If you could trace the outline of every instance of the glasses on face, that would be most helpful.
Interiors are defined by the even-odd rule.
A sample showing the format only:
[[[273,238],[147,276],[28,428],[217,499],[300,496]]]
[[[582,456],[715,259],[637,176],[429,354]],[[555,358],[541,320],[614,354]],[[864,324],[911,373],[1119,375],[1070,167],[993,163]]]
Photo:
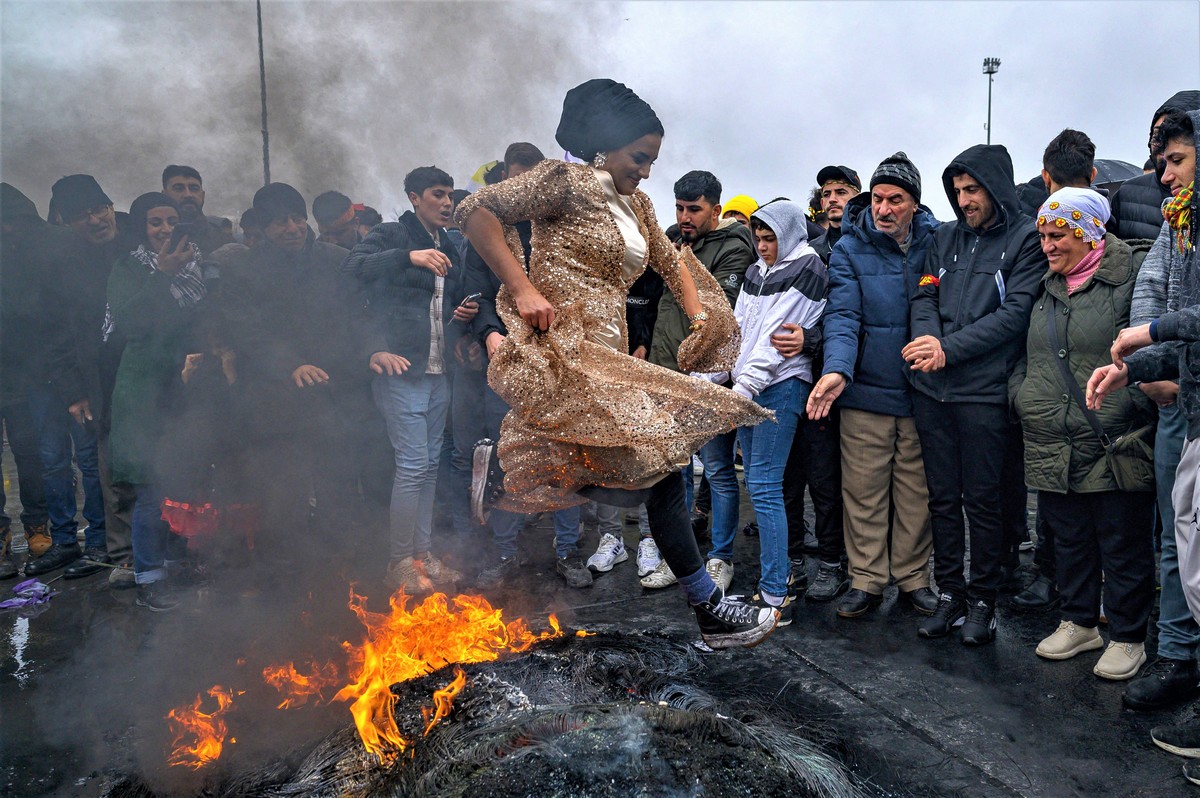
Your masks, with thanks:
[[[105,220],[113,211],[113,205],[101,205],[81,212],[77,214],[69,220],[69,224],[84,221],[91,221],[93,218],[99,221]]]

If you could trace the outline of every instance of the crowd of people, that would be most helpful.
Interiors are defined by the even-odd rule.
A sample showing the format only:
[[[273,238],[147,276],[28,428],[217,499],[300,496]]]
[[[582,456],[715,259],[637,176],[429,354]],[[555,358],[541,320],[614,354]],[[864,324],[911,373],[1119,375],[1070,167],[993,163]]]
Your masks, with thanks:
[[[1200,91],[1180,91],[1153,114],[1146,173],[1111,190],[1095,186],[1095,146],[1084,132],[1066,129],[1046,145],[1040,182],[1018,184],[1003,145],[972,145],[942,168],[940,183],[956,217],[939,221],[922,202],[922,172],[902,150],[880,162],[866,182],[848,165],[825,166],[805,200],[726,198],[715,174],[694,169],[674,182],[675,223],[663,231],[639,186],[657,157],[664,129],[647,105],[619,83],[592,80],[568,93],[557,137],[568,157],[553,161],[531,143],[512,143],[470,194],[437,166],[416,167],[403,180],[411,209],[392,222],[335,189],[307,200],[288,183],[265,184],[237,224],[204,216],[205,186],[195,167],[173,165],[122,214],[91,174],[58,179],[46,215],[15,187],[2,183],[2,423],[19,477],[25,576],[107,574],[112,588],[135,587],[138,607],[167,612],[196,568],[188,540],[202,535],[242,541],[283,561],[301,530],[357,527],[388,551],[387,586],[417,596],[454,587],[496,588],[522,571],[517,540],[531,513],[552,513],[557,574],[574,589],[628,560],[624,513],[637,508],[636,573],[647,590],[679,584],[713,648],[758,643],[806,602],[832,602],[843,620],[869,615],[891,583],[920,616],[916,635],[984,646],[996,639],[998,597],[1008,592],[1014,610],[1056,612],[1060,623],[1036,646],[1037,657],[1059,661],[1100,649],[1095,676],[1126,681],[1125,706],[1156,710],[1200,696],[1200,547],[1195,526],[1200,499],[1200,281],[1196,276],[1195,180]],[[438,535],[477,536],[490,536],[492,556],[467,575],[434,554]],[[738,529],[758,537],[755,595],[729,597]],[[1155,729],[1163,748],[1200,758],[1200,726]],[[12,523],[0,505],[0,579],[17,577]],[[1148,666],[1145,643],[1158,587],[1158,655]],[[742,528],[740,469],[755,519]],[[84,532],[78,535],[76,468],[82,481]],[[590,522],[599,540],[590,555],[580,531]],[[1037,492],[1034,533],[1027,524],[1029,491]],[[1033,569],[1020,567],[1020,552],[1036,546]],[[816,523],[805,523],[806,488]]]

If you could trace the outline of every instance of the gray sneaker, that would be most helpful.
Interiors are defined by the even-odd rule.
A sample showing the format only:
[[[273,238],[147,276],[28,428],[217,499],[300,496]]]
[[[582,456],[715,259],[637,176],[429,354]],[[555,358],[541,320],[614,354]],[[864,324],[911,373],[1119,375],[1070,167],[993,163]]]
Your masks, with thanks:
[[[585,565],[581,557],[577,553],[562,558],[558,558],[556,562],[556,570],[570,588],[580,589],[591,587],[593,583],[593,577],[591,572]]]
[[[848,589],[850,584],[845,568],[840,565],[832,566],[820,561],[815,579],[807,591],[806,596],[810,601],[825,602],[834,600]]]
[[[135,574],[133,568],[132,563],[120,563],[109,572],[108,579],[109,587],[113,589],[131,589],[136,587]]]
[[[519,558],[515,555],[507,558],[502,557],[492,565],[479,573],[476,580],[476,587],[480,589],[490,589],[498,587],[520,571]]]

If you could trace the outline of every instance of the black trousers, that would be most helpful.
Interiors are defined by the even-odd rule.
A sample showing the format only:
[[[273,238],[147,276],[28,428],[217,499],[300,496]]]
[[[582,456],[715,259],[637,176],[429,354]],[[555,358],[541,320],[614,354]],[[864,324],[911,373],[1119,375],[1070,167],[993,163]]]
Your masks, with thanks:
[[[683,473],[679,471],[666,476],[652,487],[645,503],[651,534],[663,558],[677,577],[690,576],[705,567],[691,526],[690,515],[685,500],[685,487]]]
[[[934,547],[934,577],[939,591],[994,604],[1001,586],[1005,542],[1001,506],[1001,476],[1009,438],[1008,410],[1004,405],[969,402],[941,402],[915,392],[914,397],[915,420],[921,444],[928,489]],[[964,575],[967,536],[964,511],[969,522],[970,544],[970,586]]]
[[[1011,423],[1008,429],[1008,444],[1001,477],[1002,521],[1005,536],[1003,564],[1014,571],[1020,564],[1019,545],[1029,539],[1027,515],[1028,491],[1025,483],[1023,431],[1018,423]]]
[[[1038,542],[1034,557],[1034,561],[1040,575],[1046,576],[1052,580],[1056,580],[1056,557],[1054,531],[1045,521],[1040,510],[1040,493],[1039,495],[1039,510],[1037,515],[1036,528]]]
[[[1062,599],[1062,618],[1087,627],[1097,627],[1102,594],[1111,640],[1117,642],[1144,642],[1154,597],[1153,510],[1156,493],[1114,491],[1058,494],[1039,492],[1039,510],[1047,525],[1052,528],[1055,541],[1059,593]]]
[[[788,555],[790,559],[803,559],[803,543],[807,530],[804,514],[804,492],[806,484],[814,506],[815,526],[814,531],[818,545],[817,555],[823,563],[840,563],[845,557],[841,472],[840,429],[838,410],[834,407],[827,418],[818,421],[802,418],[785,467],[783,491],[788,528]]]
[[[26,528],[48,522],[48,513],[43,481],[43,468],[36,425],[28,402],[22,399],[0,407],[0,419],[17,471],[22,524]],[[4,480],[0,476],[0,529],[11,527],[11,520],[5,512],[6,498],[3,484]]]

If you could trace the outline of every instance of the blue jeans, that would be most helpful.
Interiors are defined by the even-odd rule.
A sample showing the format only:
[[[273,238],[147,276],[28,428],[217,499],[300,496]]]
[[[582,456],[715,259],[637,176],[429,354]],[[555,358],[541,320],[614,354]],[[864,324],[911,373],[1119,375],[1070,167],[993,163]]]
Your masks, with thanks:
[[[1160,408],[1155,444],[1154,461],[1157,495],[1157,507],[1162,523],[1160,566],[1160,581],[1161,587],[1158,626],[1159,636],[1158,651],[1160,656],[1178,660],[1190,660],[1195,656],[1200,637],[1200,626],[1193,617],[1185,598],[1180,574],[1171,494],[1175,483],[1175,475],[1187,429],[1187,423],[1179,406],[1175,405]]]
[[[407,373],[399,376],[377,375],[373,380],[372,387],[375,400],[385,421],[395,457],[395,473],[390,504],[391,558],[393,562],[430,551],[433,505],[449,400],[447,378],[443,375],[415,374]]]
[[[172,533],[168,524],[162,517],[163,492],[158,485],[141,484],[133,486],[135,497],[132,513],[132,540],[135,577],[137,584],[147,584],[168,578],[167,563],[182,560],[186,555],[186,540],[180,536]]]
[[[101,487],[97,440],[94,428],[77,423],[69,414],[65,405],[55,392],[40,388],[29,391],[30,407],[38,433],[44,478],[44,490],[53,544],[72,545],[77,543],[77,524],[75,518],[77,510],[72,454],[82,476],[84,496],[83,515],[88,524],[85,534],[85,546],[103,548],[107,545],[103,494]]]
[[[703,446],[699,452],[710,487],[712,498],[712,548],[708,555],[708,559],[716,558],[731,562],[733,558],[733,547],[739,519],[739,507],[740,491],[734,466],[734,455],[738,432],[733,431],[715,437]]]
[[[786,597],[790,565],[788,557],[788,527],[783,497],[782,482],[792,444],[811,385],[796,376],[770,386],[755,398],[759,405],[776,413],[776,421],[738,429],[738,438],[742,451],[745,479],[759,527],[761,570],[759,592],[776,597]]]

